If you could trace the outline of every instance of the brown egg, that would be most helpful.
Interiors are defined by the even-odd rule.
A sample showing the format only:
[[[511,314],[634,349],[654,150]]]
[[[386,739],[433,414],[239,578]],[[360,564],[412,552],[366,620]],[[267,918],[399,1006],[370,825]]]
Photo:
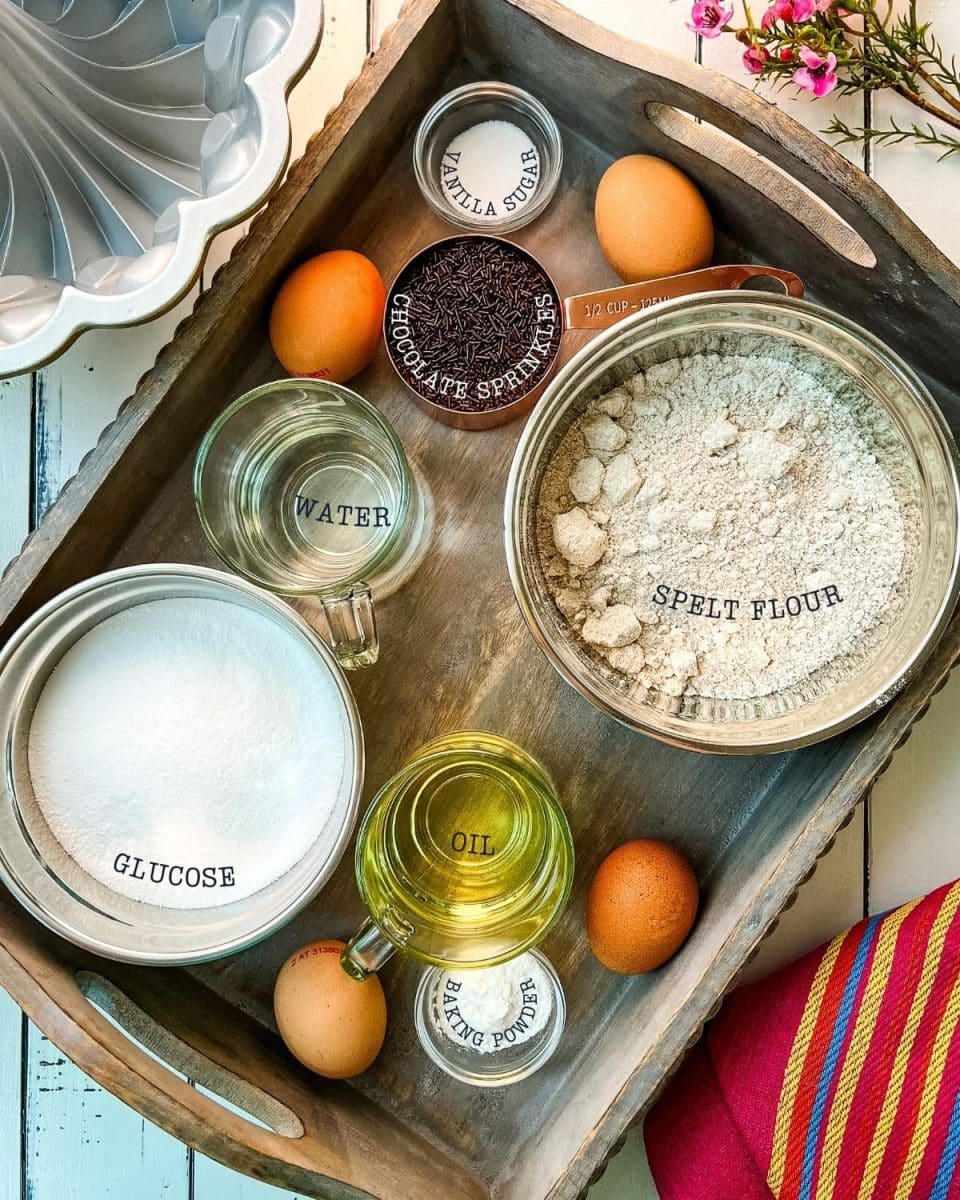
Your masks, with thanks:
[[[384,1041],[387,1018],[386,1000],[379,979],[374,975],[361,982],[352,979],[341,966],[339,958],[346,944],[334,938],[308,943],[291,955],[279,972],[274,991],[274,1011],[281,1037],[292,1054],[304,1065],[319,1075],[336,1079],[353,1077],[366,1070],[377,1057]]]
[[[269,333],[274,352],[285,369],[293,376],[307,376],[326,381],[343,383],[355,376],[369,364],[380,341],[386,294],[382,279],[375,265],[363,255],[350,250],[334,250],[313,257],[296,268],[279,289],[270,314]]]
[[[595,220],[597,233],[603,253],[613,268],[627,282],[637,282],[694,270],[709,265],[713,253],[714,235],[712,219],[703,197],[691,180],[670,162],[652,156],[636,154],[622,158],[612,163],[601,179],[595,198]]]
[[[696,916],[698,905],[698,884],[691,865],[683,855],[665,842],[653,840],[635,840],[618,847],[601,864],[591,884],[586,905],[587,934],[594,954],[603,965],[620,974],[636,974],[654,970],[673,956],[687,938]]]

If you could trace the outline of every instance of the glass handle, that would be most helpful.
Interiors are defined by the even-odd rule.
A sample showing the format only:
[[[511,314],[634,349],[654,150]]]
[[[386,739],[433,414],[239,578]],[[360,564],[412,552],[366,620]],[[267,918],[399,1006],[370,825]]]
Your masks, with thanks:
[[[341,963],[345,971],[353,978],[361,981],[379,970],[395,951],[395,946],[369,918],[364,923],[347,945],[341,956]]]
[[[322,597],[321,601],[328,625],[331,645],[341,664],[347,669],[356,669],[372,665],[376,662],[379,654],[379,646],[375,615],[371,590],[366,584],[357,583],[346,596],[338,597]]]

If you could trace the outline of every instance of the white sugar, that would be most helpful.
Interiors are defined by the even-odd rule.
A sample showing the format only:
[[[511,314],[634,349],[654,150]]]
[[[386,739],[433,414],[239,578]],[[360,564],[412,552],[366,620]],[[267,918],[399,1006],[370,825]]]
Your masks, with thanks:
[[[447,147],[440,164],[440,183],[448,203],[477,224],[501,220],[525,208],[535,195],[539,181],[539,154],[530,137],[516,125],[502,120],[487,120],[469,127],[455,137]]]
[[[333,816],[349,759],[342,702],[326,669],[307,645],[264,614],[212,599],[172,598],[144,603],[101,622],[72,646],[56,667],[41,693],[29,734],[29,761],[37,802],[54,836],[77,864],[105,886],[129,898],[175,908],[205,908],[249,897],[295,866]]]

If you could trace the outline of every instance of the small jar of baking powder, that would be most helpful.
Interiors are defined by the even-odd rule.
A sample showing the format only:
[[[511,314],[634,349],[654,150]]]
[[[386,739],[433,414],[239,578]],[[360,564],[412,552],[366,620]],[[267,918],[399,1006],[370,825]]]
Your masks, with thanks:
[[[495,967],[476,969],[429,968],[421,978],[415,1002],[415,1019],[419,1039],[430,1058],[452,1077],[475,1086],[504,1086],[529,1076],[549,1059],[560,1041],[565,1021],[565,1002],[562,986],[551,964],[539,951],[530,951]]]
[[[414,142],[414,169],[420,189],[431,208],[446,222],[460,229],[502,234],[523,227],[544,211],[557,188],[562,166],[562,144],[557,124],[545,107],[532,95],[509,84],[489,81],[465,85],[445,95],[424,116]]]

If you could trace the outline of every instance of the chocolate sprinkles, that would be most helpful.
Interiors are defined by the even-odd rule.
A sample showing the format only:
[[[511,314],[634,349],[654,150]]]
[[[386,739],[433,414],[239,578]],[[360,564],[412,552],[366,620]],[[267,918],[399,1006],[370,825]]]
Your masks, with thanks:
[[[386,313],[386,345],[393,364],[404,381],[419,396],[435,404],[461,412],[475,413],[503,407],[525,397],[548,373],[558,352],[562,331],[559,297],[551,280],[536,260],[514,244],[485,235],[450,238],[426,249],[405,267],[391,289]]]

